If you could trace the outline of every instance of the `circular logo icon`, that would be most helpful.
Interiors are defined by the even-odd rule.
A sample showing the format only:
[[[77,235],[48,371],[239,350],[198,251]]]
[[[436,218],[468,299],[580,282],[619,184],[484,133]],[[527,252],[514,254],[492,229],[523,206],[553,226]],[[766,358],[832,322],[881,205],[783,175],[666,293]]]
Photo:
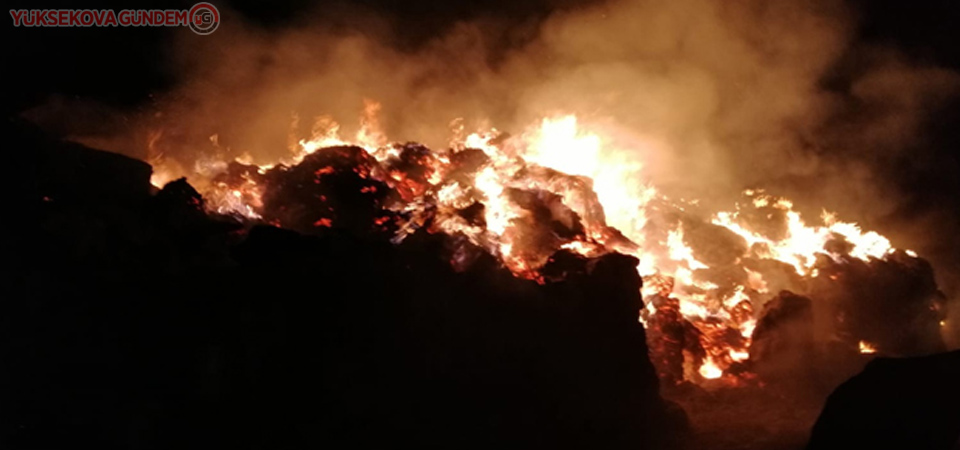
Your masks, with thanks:
[[[212,33],[218,28],[220,21],[219,13],[216,7],[209,3],[203,2],[195,4],[190,10],[188,18],[189,26],[195,33],[202,35],[207,35]]]

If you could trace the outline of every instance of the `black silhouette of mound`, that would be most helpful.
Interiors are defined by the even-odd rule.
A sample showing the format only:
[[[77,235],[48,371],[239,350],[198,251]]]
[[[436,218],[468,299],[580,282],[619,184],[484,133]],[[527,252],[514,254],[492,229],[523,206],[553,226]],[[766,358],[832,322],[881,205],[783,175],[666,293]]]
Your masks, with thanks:
[[[879,358],[873,361],[859,374],[837,388],[829,398],[812,432],[808,450],[861,448],[868,449],[888,449],[947,450],[960,448],[960,350],[925,357],[907,358]]]
[[[657,448],[674,445],[684,433],[683,413],[662,401],[638,316],[640,282],[633,258],[614,254],[591,260],[575,259],[559,279],[542,284],[516,278],[489,256],[480,255],[464,272],[450,265],[451,239],[421,229],[398,245],[343,228],[322,228],[309,236],[269,226],[248,227],[232,219],[208,215],[197,192],[182,179],[152,193],[148,167],[141,162],[50,139],[16,122],[4,123],[8,145],[25,156],[10,204],[15,216],[3,242],[12,265],[2,276],[3,296],[0,313],[0,447],[7,449],[94,448],[98,449],[509,448]]]

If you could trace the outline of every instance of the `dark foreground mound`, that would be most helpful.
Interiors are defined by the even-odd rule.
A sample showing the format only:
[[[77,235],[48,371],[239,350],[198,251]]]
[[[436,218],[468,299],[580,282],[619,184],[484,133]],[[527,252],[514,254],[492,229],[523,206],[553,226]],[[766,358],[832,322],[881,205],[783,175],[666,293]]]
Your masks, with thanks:
[[[926,357],[897,359],[891,358],[879,358],[868,364],[864,371],[837,388],[830,397],[815,426],[808,446],[808,450],[839,449],[939,449],[946,450],[960,448],[960,350]]]
[[[246,229],[234,221],[205,214],[199,196],[185,182],[173,183],[157,194],[151,193],[143,163],[51,140],[18,125],[4,124],[7,146],[24,156],[10,208],[16,215],[2,241],[12,267],[0,276],[0,449],[107,449],[500,448],[660,448],[680,436],[682,416],[663,403],[647,352],[644,330],[637,321],[639,283],[633,258],[615,255],[573,263],[563,279],[542,285],[516,278],[489,257],[480,257],[464,272],[451,269],[449,239],[421,231],[397,246],[332,229],[311,237],[271,227]]]

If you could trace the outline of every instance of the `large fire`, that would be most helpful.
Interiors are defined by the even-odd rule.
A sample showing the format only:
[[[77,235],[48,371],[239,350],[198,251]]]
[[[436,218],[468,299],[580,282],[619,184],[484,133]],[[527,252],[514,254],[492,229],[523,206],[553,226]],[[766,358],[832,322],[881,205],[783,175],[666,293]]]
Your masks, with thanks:
[[[750,376],[737,366],[748,358],[759,309],[775,290],[798,287],[820,275],[818,261],[882,260],[898,253],[885,237],[824,212],[818,225],[807,223],[789,201],[754,189],[743,193],[744,200],[729,211],[704,212],[698,202],[669,199],[644,180],[643,167],[630,157],[637,150],[617,148],[602,136],[584,129],[575,115],[545,118],[522,133],[511,137],[489,129],[466,135],[459,127],[449,148],[435,152],[413,144],[391,144],[378,128],[376,103],[367,103],[358,134],[352,139],[341,138],[338,124],[329,118],[318,118],[311,137],[294,143],[290,156],[270,165],[253,166],[249,157],[233,160],[199,159],[190,171],[164,158],[153,161],[156,187],[185,175],[203,194],[209,208],[216,212],[283,225],[282,221],[265,213],[263,179],[273,171],[287,170],[313,154],[347,146],[359,147],[379,164],[379,169],[357,174],[386,184],[400,195],[384,206],[397,215],[374,218],[371,226],[391,226],[395,243],[421,227],[461,237],[495,256],[516,275],[543,283],[548,281],[541,270],[561,248],[584,257],[614,251],[638,257],[646,307],[640,316],[650,335],[652,352],[673,352],[683,363],[682,374],[660,375],[673,382],[721,379],[734,384]],[[338,218],[332,214],[313,221],[315,227],[338,227]],[[314,171],[315,183],[338,170],[328,165]],[[883,351],[859,339],[859,353]],[[376,185],[360,187],[362,193],[374,193]],[[231,166],[245,168],[225,177]],[[654,357],[661,372],[669,372]],[[908,249],[900,255],[917,256]]]

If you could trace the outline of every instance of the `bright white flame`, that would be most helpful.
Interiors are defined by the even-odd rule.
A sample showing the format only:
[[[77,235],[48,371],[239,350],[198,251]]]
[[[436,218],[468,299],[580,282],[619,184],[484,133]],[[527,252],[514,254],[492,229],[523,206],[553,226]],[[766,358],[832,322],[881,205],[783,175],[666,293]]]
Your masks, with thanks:
[[[699,369],[699,372],[702,377],[706,379],[715,379],[719,378],[723,375],[723,371],[714,363],[712,359],[708,358]]]

